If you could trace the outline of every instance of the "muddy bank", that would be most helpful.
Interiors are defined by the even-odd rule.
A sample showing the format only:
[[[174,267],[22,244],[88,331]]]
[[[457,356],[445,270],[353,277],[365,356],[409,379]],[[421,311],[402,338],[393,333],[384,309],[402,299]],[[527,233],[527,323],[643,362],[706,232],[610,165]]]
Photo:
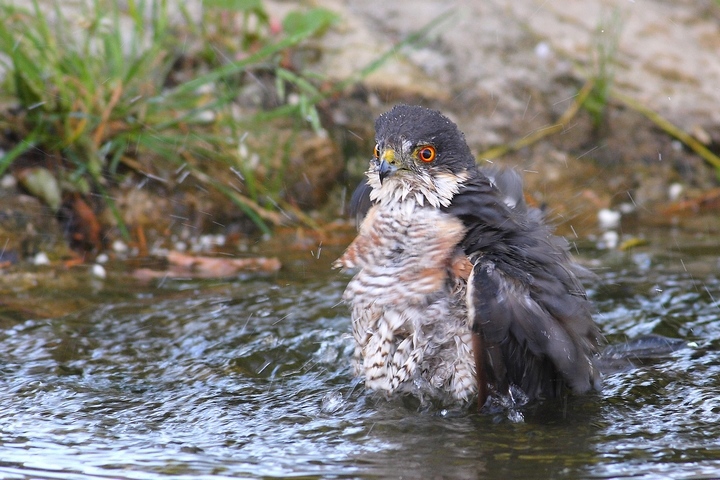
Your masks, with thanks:
[[[448,113],[460,126],[482,163],[484,152],[497,145],[510,143],[556,125],[587,81],[601,81],[604,74],[612,89],[641,103],[715,151],[720,143],[720,115],[716,107],[720,102],[720,68],[715,60],[720,42],[720,8],[715,2],[658,2],[632,1],[575,2],[571,5],[523,0],[516,2],[361,2],[326,1],[321,3],[342,13],[343,26],[329,36],[329,44],[341,46],[327,53],[320,68],[331,74],[346,75],[350,66],[364,63],[393,43],[421,28],[432,30],[425,45],[404,48],[365,82],[376,95],[375,114],[397,101],[423,103]],[[581,108],[558,133],[494,161],[524,169],[529,193],[538,203],[549,205],[561,221],[589,227],[596,225],[598,209],[614,208],[654,222],[666,203],[706,193],[718,184],[714,169],[639,112],[610,96],[600,121]]]

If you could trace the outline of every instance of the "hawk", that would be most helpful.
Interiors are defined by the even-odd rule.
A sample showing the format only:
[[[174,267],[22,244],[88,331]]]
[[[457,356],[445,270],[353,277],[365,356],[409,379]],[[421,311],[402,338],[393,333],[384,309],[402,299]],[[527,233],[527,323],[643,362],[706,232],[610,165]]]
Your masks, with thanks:
[[[398,105],[376,119],[376,148],[365,180],[355,192],[353,201],[362,219],[357,236],[334,266],[355,272],[342,297],[351,309],[355,373],[364,377],[366,388],[389,394],[402,393],[464,404],[476,396],[480,408],[493,398],[505,405],[519,405],[536,398],[557,398],[567,391],[581,393],[600,388],[600,374],[594,362],[602,336],[591,316],[591,305],[578,278],[590,273],[573,261],[563,238],[554,236],[539,211],[524,202],[521,177],[513,170],[479,169],[462,134],[454,123],[438,112],[418,106]]]

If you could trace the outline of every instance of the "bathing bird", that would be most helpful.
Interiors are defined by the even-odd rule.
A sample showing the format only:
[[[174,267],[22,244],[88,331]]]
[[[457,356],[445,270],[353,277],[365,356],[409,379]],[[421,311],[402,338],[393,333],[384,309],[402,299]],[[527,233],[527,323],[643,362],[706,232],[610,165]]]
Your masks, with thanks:
[[[342,298],[349,305],[355,346],[353,360],[356,375],[364,378],[365,387],[388,395],[412,394],[422,399],[438,398],[445,402],[466,403],[475,398],[481,408],[499,401],[501,405],[520,405],[530,401],[601,389],[601,377],[595,361],[602,336],[592,317],[592,306],[579,279],[590,273],[571,258],[566,240],[554,234],[540,210],[525,203],[521,176],[513,169],[479,168],[458,126],[440,112],[418,106],[398,105],[375,120],[375,148],[365,177],[352,199],[360,223],[357,236],[333,266],[353,272]]]

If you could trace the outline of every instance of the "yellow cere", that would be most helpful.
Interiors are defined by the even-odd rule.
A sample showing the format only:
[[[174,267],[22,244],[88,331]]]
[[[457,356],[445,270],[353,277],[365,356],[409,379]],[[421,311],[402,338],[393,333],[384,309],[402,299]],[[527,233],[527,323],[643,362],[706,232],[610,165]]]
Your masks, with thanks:
[[[387,161],[387,162],[392,164],[394,162],[395,158],[395,151],[392,149],[388,148],[382,152],[381,159]]]

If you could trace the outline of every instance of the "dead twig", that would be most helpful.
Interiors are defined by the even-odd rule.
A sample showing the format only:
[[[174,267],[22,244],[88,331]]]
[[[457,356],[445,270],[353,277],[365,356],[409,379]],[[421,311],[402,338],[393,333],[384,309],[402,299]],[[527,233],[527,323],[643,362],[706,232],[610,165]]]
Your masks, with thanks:
[[[557,123],[549,127],[538,130],[528,136],[505,145],[494,147],[478,155],[478,158],[489,160],[497,158],[510,152],[516,151],[533,144],[546,137],[564,131],[567,125],[570,121],[577,113],[594,87],[595,83],[592,79],[586,82],[580,90],[572,103],[559,119]]]
[[[93,141],[95,148],[99,148],[101,142],[103,138],[106,126],[107,125],[113,110],[119,101],[123,91],[123,86],[121,82],[118,82],[117,86],[113,89],[111,97],[101,116],[101,120],[93,136]]]

